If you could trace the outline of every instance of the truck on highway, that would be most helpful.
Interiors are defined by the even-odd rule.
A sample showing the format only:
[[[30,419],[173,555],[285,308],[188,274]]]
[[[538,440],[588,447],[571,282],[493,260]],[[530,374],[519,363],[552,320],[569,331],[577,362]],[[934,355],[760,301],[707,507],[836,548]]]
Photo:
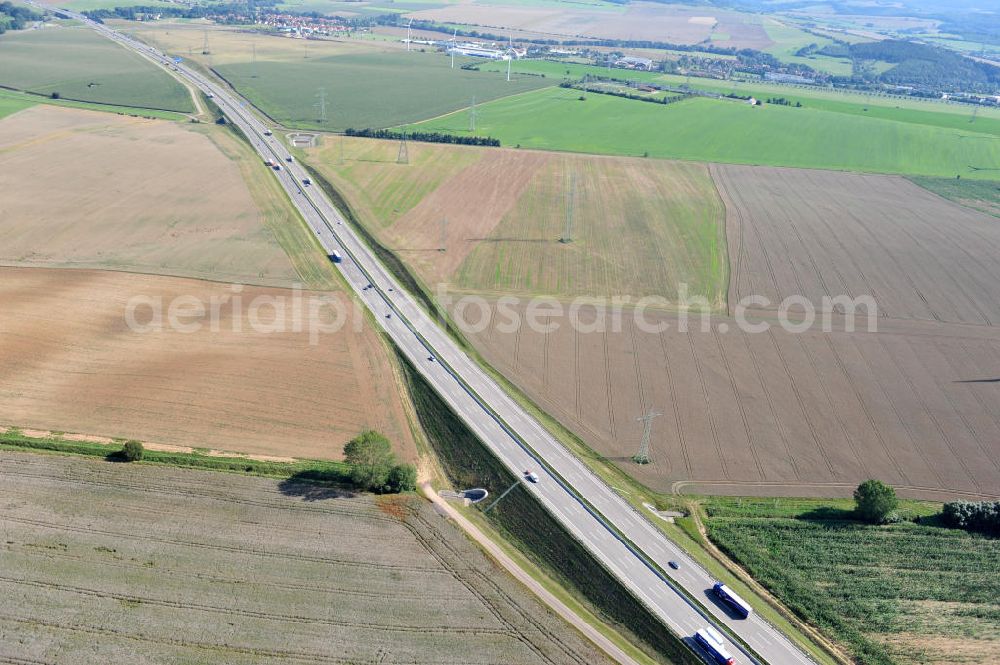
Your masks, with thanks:
[[[271,159],[269,158],[264,161],[265,166],[273,168],[275,164],[275,162]]]
[[[327,257],[334,263],[341,263],[343,260],[342,256],[337,250],[333,250]]]
[[[746,619],[752,612],[750,605],[723,583],[717,581],[713,587],[713,591],[717,597],[738,615],[742,618]]]
[[[726,648],[725,643],[720,633],[714,627],[706,627],[695,632],[694,641],[711,656],[712,660],[719,665],[735,665],[735,661]]]

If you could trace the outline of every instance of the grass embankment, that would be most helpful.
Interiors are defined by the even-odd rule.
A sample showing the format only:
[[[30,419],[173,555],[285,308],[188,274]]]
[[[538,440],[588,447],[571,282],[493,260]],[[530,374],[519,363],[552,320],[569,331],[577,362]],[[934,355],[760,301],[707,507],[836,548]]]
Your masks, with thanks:
[[[679,638],[669,631],[574,539],[558,523],[528,492],[516,488],[488,513],[482,513],[483,518],[538,567],[583,600],[591,612],[635,644],[642,644],[646,652],[658,661],[679,665],[701,662]],[[400,358],[420,421],[433,449],[454,486],[462,488],[485,487],[498,494],[518,481],[476,438],[404,359]]]
[[[83,27],[59,28],[12,32],[0,36],[0,85],[45,95],[56,93],[63,99],[156,110],[187,113],[195,110],[188,90],[164,71],[137,54]]]
[[[885,526],[874,526],[855,521],[850,500],[711,498],[703,501],[709,537],[797,614],[849,648],[858,664],[950,661],[963,654],[976,662],[1000,649],[1000,630],[995,620],[1000,614],[1000,540],[941,527],[935,517],[941,505],[921,502],[903,502],[902,513],[918,520]]]
[[[318,460],[298,460],[291,462],[258,460],[246,457],[217,455],[204,452],[178,452],[153,450],[146,448],[142,461],[132,463],[164,465],[195,468],[277,478],[289,478],[294,477],[298,480],[344,484],[350,484],[350,466],[342,462]],[[121,448],[113,445],[83,441],[74,441],[55,436],[41,438],[29,437],[14,429],[0,434],[0,448],[40,451],[61,454],[70,454],[116,460]]]

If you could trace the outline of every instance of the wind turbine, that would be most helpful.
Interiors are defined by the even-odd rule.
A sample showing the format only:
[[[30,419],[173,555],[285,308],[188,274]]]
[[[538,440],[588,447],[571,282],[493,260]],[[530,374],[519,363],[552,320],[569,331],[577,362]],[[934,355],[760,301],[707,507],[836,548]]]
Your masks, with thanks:
[[[451,45],[448,50],[451,55],[451,68],[454,68],[455,60],[455,42],[457,38],[457,26],[454,30],[453,37],[448,41]]]
[[[407,27],[407,52],[411,51],[410,50],[411,44],[411,32],[412,18],[410,18]]]
[[[515,54],[515,52],[512,46],[512,37],[510,33],[508,35],[508,48],[505,54],[505,58],[507,61],[507,72],[506,79],[509,83],[511,74],[511,64]]]

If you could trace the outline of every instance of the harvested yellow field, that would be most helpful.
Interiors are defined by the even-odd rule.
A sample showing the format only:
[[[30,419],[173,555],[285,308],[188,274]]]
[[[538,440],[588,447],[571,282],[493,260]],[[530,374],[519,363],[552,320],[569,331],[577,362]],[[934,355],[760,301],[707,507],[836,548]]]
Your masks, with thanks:
[[[298,222],[292,218],[272,218],[266,185],[243,180],[250,165],[245,148],[229,133],[215,126],[186,125],[39,104],[7,117],[0,124],[0,188],[4,193],[0,223],[0,263],[8,265],[100,268],[287,286],[302,281],[302,259],[290,260],[271,226]],[[253,164],[261,177],[268,175],[259,164]]]
[[[706,8],[656,2],[631,2],[624,6],[598,5],[575,7],[571,10],[554,6],[532,6],[528,3],[502,6],[492,3],[472,3],[460,2],[414,12],[410,15],[418,19],[485,27],[494,32],[513,30],[521,34],[608,39],[663,41],[680,44],[696,44],[714,40],[725,46],[740,48],[765,48],[773,42],[753,15],[730,11],[715,11],[706,16]]]
[[[380,242],[399,255],[430,289],[442,284],[461,291],[528,295],[541,294],[563,297],[658,296],[674,301],[684,284],[691,296],[704,296],[714,307],[724,307],[727,262],[723,223],[725,211],[705,166],[645,159],[552,154],[533,151],[410,143],[408,164],[397,164],[398,143],[366,139],[330,139],[324,147],[309,150],[309,158],[342,192]],[[559,242],[568,229],[572,242]]]
[[[409,164],[397,164],[398,144],[394,142],[341,136],[325,138],[318,147],[309,149],[309,155],[343,192],[368,223],[384,227],[390,226],[446,181],[482,159],[486,151],[468,147],[433,144],[409,145]]]
[[[266,455],[339,459],[345,443],[363,429],[381,430],[409,462],[417,458],[407,412],[389,351],[360,314],[354,314],[344,294],[323,294],[345,305],[350,322],[337,332],[317,332],[317,344],[311,344],[307,315],[299,333],[294,329],[294,298],[300,297],[306,313],[313,292],[295,293],[290,289],[233,285],[187,279],[92,270],[0,268],[0,405],[0,413],[7,424],[56,431],[66,431]],[[154,305],[142,304],[133,310],[138,329],[128,326],[129,301],[134,298],[162,304],[163,326],[149,330]],[[208,319],[183,314],[199,303],[210,313],[213,302],[219,302],[216,332]],[[180,324],[202,322],[200,330],[188,332],[169,324],[170,303],[177,303]],[[286,326],[278,325],[277,308],[268,302],[284,305]],[[323,308],[319,321],[332,325],[333,311]]]
[[[353,52],[359,49],[369,50],[375,46],[371,43],[355,43],[327,40],[304,40],[252,32],[227,26],[199,23],[176,23],[165,21],[150,23],[138,23],[126,21],[108,21],[114,28],[138,38],[165,51],[205,65],[213,66],[251,61],[255,54],[259,61],[297,62]],[[202,52],[208,34],[208,54]]]
[[[476,243],[454,278],[460,289],[519,294],[541,293],[559,296],[659,296],[675,302],[681,285],[686,285],[688,294],[705,297],[716,309],[725,305],[726,253],[722,222],[725,212],[704,165],[629,158],[600,158],[559,154],[531,173],[530,184],[489,236]],[[566,234],[572,242],[558,242]]]

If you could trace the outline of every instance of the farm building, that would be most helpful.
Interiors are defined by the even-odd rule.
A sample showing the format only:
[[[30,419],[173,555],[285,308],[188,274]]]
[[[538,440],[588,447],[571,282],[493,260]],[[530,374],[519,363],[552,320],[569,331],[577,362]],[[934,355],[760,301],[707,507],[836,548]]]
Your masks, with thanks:
[[[616,61],[616,66],[624,68],[651,71],[653,64],[653,60],[645,58],[629,56],[625,56]]]
[[[504,51],[478,44],[472,43],[457,44],[447,49],[447,53],[451,54],[485,58],[497,60],[504,59]]]

